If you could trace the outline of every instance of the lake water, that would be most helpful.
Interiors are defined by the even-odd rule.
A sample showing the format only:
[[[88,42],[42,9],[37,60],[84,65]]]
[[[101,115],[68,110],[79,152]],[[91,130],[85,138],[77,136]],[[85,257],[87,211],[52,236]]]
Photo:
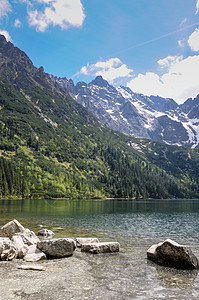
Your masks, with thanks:
[[[144,201],[128,200],[107,200],[103,201],[99,200],[0,200],[0,226],[15,218],[19,221],[26,227],[37,232],[39,229],[38,225],[42,225],[46,228],[53,230],[56,234],[55,237],[97,237],[102,241],[118,241],[122,247],[120,253],[113,254],[93,255],[78,252],[79,257],[87,262],[90,267],[89,272],[93,277],[97,285],[97,291],[105,294],[104,299],[199,299],[199,280],[198,271],[185,271],[162,267],[146,260],[146,250],[153,244],[163,241],[169,237],[179,243],[190,245],[193,252],[199,259],[199,200],[148,200]],[[92,295],[89,299],[95,299]]]

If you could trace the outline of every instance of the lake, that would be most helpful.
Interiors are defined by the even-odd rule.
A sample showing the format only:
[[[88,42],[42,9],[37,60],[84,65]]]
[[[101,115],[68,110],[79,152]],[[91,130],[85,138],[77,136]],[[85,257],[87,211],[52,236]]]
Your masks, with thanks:
[[[199,258],[199,200],[129,200],[115,199],[113,200],[0,200],[0,226],[15,218],[26,227],[38,233],[39,224],[55,232],[55,237],[97,237],[102,241],[117,241],[121,244],[121,249],[120,253],[98,255],[94,255],[78,252],[78,259],[86,261],[89,266],[89,273],[95,282],[95,288],[97,293],[101,293],[101,297],[93,297],[93,291],[87,291],[87,299],[179,299],[199,299],[199,282],[198,271],[186,271],[163,267],[146,260],[146,250],[153,244],[163,241],[169,237],[179,243],[190,245],[194,254]]]

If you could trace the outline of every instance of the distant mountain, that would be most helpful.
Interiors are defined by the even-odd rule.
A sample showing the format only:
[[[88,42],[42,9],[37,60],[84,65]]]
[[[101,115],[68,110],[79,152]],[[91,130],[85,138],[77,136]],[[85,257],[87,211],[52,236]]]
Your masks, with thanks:
[[[189,99],[182,105],[178,105],[174,100],[157,96],[145,96],[141,94],[135,93],[129,88],[123,87],[116,88],[112,86],[99,75],[96,79],[87,84],[84,82],[78,82],[75,87],[72,80],[68,81],[64,79],[52,79],[57,83],[76,100],[94,114],[102,123],[107,125],[113,129],[134,137],[142,138],[146,138],[172,145],[186,146],[192,148],[199,147],[199,95],[195,100]]]
[[[130,129],[133,123],[138,133],[141,126],[146,138],[149,134],[146,125],[148,121],[147,117],[143,114],[144,110],[153,115],[159,110],[159,114],[163,117],[161,110],[169,110],[176,105],[171,99],[162,103],[160,98],[156,100],[148,98],[144,105],[141,94],[139,101],[124,97],[129,91],[123,88],[119,91],[104,81],[102,77],[98,77],[88,85],[81,82],[74,86],[73,82],[64,78],[58,78],[45,73],[43,68],[36,68],[26,54],[0,35],[0,197],[27,197],[31,198],[46,197],[89,198],[122,197],[143,199],[150,198],[192,198],[199,197],[198,185],[199,151],[181,147],[171,146],[145,139],[137,139],[132,136],[127,136],[104,125],[86,108],[73,99],[71,95],[85,106],[90,106],[90,110],[97,113],[104,118],[104,123],[113,126],[119,120],[124,129],[131,120]],[[136,107],[135,103],[141,103],[143,112]],[[162,124],[168,121],[162,120]]]

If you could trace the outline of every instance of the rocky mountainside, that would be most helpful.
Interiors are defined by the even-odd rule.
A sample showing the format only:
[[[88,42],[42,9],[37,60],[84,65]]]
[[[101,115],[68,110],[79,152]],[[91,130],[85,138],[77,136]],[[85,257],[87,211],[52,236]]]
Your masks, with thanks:
[[[102,77],[98,77],[88,85],[80,82],[75,87],[72,81],[65,78],[58,78],[45,73],[42,67],[36,68],[26,54],[11,43],[7,43],[4,37],[0,35],[0,197],[59,198],[63,197],[72,198],[90,198],[121,197],[145,199],[152,198],[199,198],[198,179],[199,157],[198,149],[190,149],[182,147],[171,146],[149,140],[137,139],[132,136],[127,136],[104,125],[86,108],[73,99],[71,95],[77,100],[83,99],[82,104],[86,107],[86,100],[92,112],[98,111],[99,117],[104,113],[104,123],[110,126],[107,120],[107,115],[112,126],[116,123],[116,118],[121,119],[124,130],[128,119],[137,120],[142,125],[145,136],[149,134],[145,125],[147,120],[146,116],[142,115],[132,100],[125,98],[123,94],[128,92],[123,88],[122,92],[109,85]],[[163,102],[149,98],[143,109],[153,114],[154,112],[175,109],[176,104],[171,100]],[[188,102],[186,106],[187,113],[191,113]],[[138,133],[140,127],[135,123]],[[93,96],[98,94],[98,98]]]
[[[51,76],[52,80],[59,85],[81,104],[92,112],[100,121],[113,129],[134,137],[147,138],[172,145],[186,146],[192,148],[199,147],[199,96],[195,99],[188,99],[183,105],[178,105],[174,100],[155,96],[145,96],[141,94],[135,93],[129,88],[123,87],[116,88],[112,86],[100,76],[88,84],[84,82],[78,82],[75,87],[72,81]]]

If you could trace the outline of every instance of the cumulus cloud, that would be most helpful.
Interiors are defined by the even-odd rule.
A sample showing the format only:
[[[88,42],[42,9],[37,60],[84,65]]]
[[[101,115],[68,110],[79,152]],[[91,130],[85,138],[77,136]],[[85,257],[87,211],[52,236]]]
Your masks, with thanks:
[[[133,76],[132,74],[133,70],[128,68],[125,63],[124,65],[119,58],[112,58],[106,61],[100,61],[94,64],[87,64],[87,66],[83,66],[78,74],[90,75],[91,76],[96,76],[100,75],[110,83],[113,84],[116,79],[121,78],[128,78]]]
[[[7,13],[11,11],[11,7],[8,1],[9,0],[0,0],[0,18],[6,15],[7,15]]]
[[[192,51],[199,51],[199,29],[197,28],[190,36],[188,40],[188,43]]]
[[[167,68],[167,69],[171,67],[173,65],[174,65],[183,59],[183,57],[181,56],[167,56],[166,58],[158,60],[158,62],[159,66],[163,69]]]
[[[21,27],[21,21],[18,19],[16,19],[14,23],[14,26],[17,28]]]
[[[37,30],[43,32],[51,25],[55,26],[59,26],[63,29],[67,29],[71,27],[81,27],[85,18],[84,9],[82,4],[80,0],[37,0],[37,2],[45,4],[44,11],[32,10],[28,10],[28,18],[30,26],[35,26]]]
[[[131,88],[133,91],[145,94],[146,95],[157,95],[168,98],[172,98],[179,103],[183,102],[188,98],[197,96],[199,93],[199,80],[198,82],[199,74],[199,55],[191,56],[183,59],[175,57],[173,60],[169,59],[172,63],[166,67],[169,69],[161,76],[155,73],[151,72],[144,74],[140,74],[127,83],[127,86]],[[159,61],[159,63],[166,62],[168,61],[168,58]]]
[[[7,41],[8,43],[8,41],[12,41],[12,40],[9,33],[5,30],[0,30],[0,34],[5,36],[5,37]]]

